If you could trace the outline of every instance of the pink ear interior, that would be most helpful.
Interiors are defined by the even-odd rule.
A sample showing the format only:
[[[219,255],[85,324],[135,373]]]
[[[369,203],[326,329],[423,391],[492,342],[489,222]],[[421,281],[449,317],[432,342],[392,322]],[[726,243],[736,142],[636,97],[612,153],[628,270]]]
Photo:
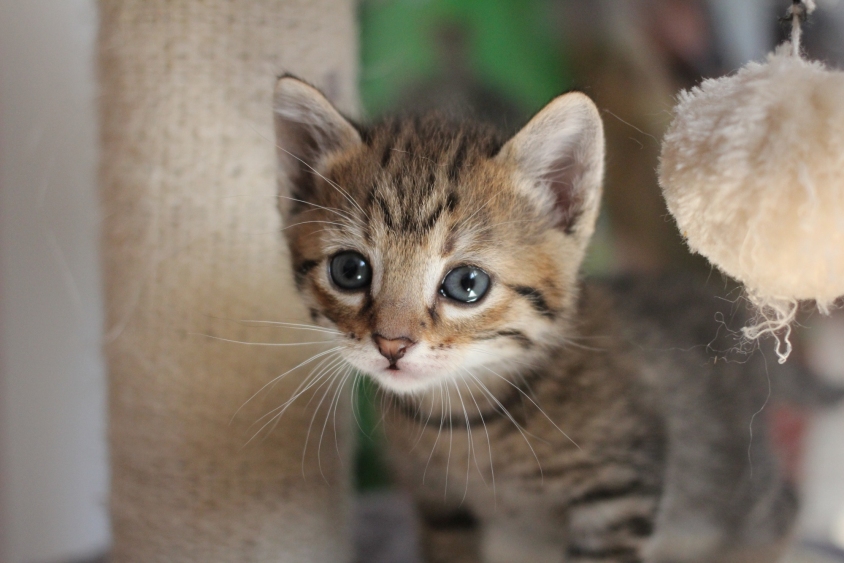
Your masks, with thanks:
[[[584,172],[582,163],[578,162],[569,152],[561,152],[558,158],[551,160],[548,170],[540,177],[553,193],[554,213],[557,219],[554,225],[570,235],[582,212],[584,202],[583,189],[581,178]]]
[[[537,114],[503,149],[504,158],[514,159],[522,173],[533,180],[537,190],[545,190],[540,199],[546,201],[555,226],[568,234],[574,233],[588,206],[597,206],[603,177],[604,141],[602,123],[597,109],[588,97],[578,92],[558,97]]]

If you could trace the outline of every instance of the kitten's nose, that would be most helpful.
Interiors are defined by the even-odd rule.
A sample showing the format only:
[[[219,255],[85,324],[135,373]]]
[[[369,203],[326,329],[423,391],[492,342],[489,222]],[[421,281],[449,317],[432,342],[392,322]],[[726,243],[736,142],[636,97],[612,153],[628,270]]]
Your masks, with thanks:
[[[398,369],[396,365],[397,361],[403,357],[408,349],[415,345],[414,341],[404,337],[389,339],[374,333],[373,338],[381,354],[390,361],[390,369]]]

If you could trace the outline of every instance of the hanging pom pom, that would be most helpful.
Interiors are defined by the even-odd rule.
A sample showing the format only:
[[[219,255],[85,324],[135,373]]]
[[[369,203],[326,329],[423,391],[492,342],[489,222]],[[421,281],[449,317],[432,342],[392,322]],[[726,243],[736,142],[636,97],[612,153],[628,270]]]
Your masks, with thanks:
[[[691,249],[707,257],[713,264],[745,285],[750,300],[758,307],[759,323],[743,330],[748,339],[770,334],[777,338],[780,361],[784,362],[790,351],[789,328],[801,300],[814,300],[823,313],[844,293],[844,91],[844,74],[800,57],[801,22],[814,8],[814,1],[794,2],[788,16],[793,22],[792,42],[781,46],[762,63],[750,63],[733,75],[708,81],[680,95],[674,119],[663,141],[659,177],[668,207]]]

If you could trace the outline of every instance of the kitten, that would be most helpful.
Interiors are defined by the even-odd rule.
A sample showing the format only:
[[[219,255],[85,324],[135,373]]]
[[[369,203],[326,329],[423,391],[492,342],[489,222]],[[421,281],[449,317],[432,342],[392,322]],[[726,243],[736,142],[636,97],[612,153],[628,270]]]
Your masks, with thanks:
[[[319,91],[293,77],[281,77],[274,98],[282,211],[298,289],[316,323],[341,331],[342,358],[374,379],[394,400],[384,414],[392,458],[403,483],[413,490],[423,520],[428,561],[701,563],[775,560],[790,530],[795,510],[794,495],[778,471],[761,419],[749,430],[769,391],[763,363],[713,362],[706,345],[730,347],[718,334],[711,295],[698,293],[688,283],[583,283],[577,275],[598,214],[604,163],[603,125],[594,104],[580,92],[556,97],[510,140],[481,125],[449,123],[435,117],[388,120],[370,127],[359,127],[341,116]]]

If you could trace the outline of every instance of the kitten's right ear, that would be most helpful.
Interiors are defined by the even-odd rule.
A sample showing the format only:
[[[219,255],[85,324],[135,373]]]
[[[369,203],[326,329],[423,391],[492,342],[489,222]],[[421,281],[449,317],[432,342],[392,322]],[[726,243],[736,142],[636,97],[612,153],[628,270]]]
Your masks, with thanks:
[[[361,143],[361,138],[356,128],[342,116],[321,92],[312,86],[294,77],[287,75],[278,80],[274,93],[274,106],[276,141],[280,178],[286,180],[292,196],[300,199],[307,198],[314,185],[314,180],[325,158],[333,154],[352,148]]]
[[[497,158],[516,167],[529,184],[527,191],[550,215],[554,225],[569,234],[576,234],[585,240],[591,235],[599,207],[604,168],[604,133],[600,115],[594,103],[583,93],[573,92],[555,98],[523,127],[501,150]]]

